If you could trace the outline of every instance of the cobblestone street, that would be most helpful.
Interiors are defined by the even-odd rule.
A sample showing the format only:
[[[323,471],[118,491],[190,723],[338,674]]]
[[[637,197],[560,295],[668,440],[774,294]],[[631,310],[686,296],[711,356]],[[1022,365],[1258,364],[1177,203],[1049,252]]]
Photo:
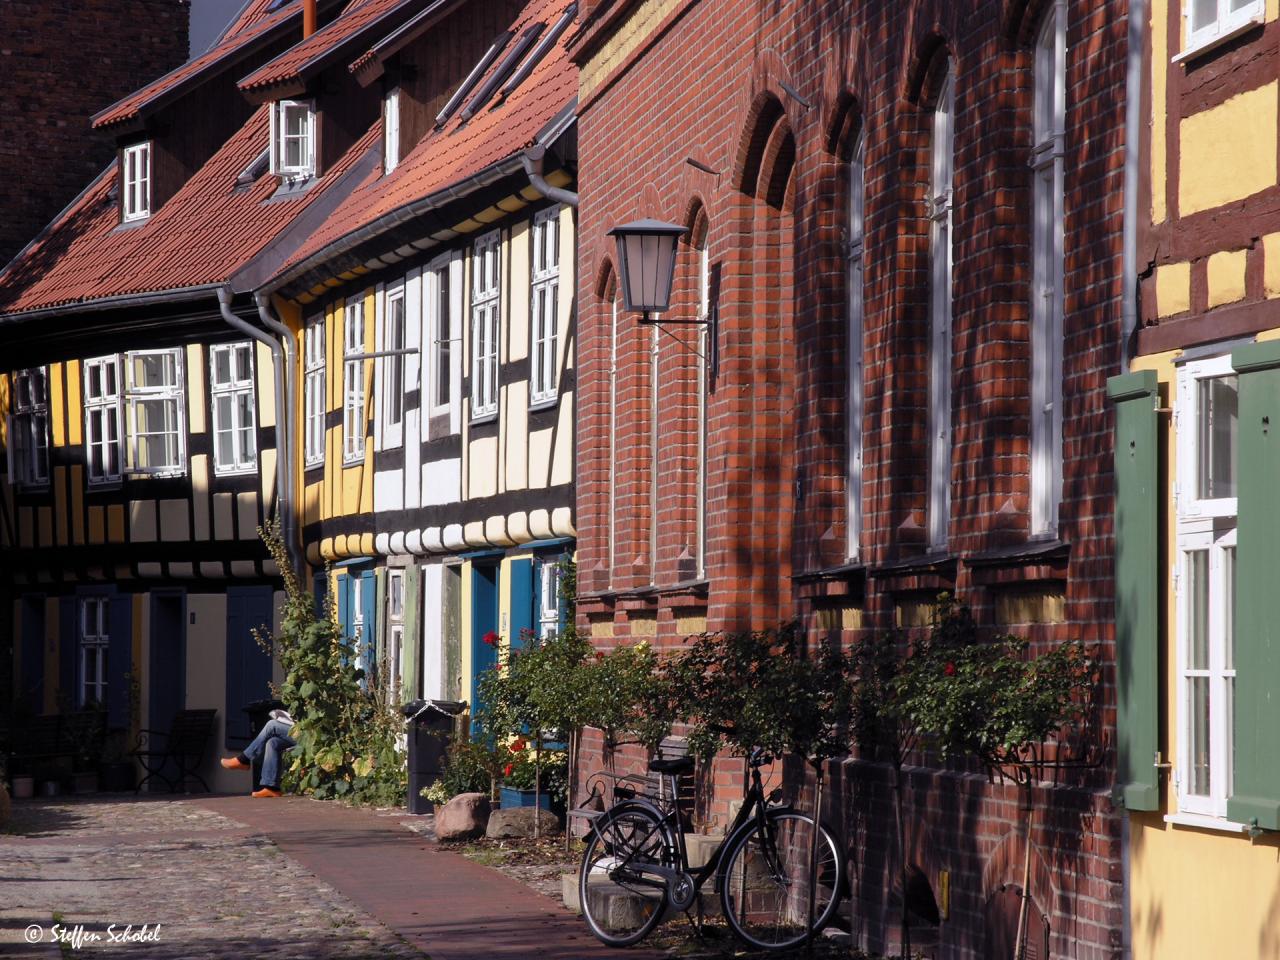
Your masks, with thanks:
[[[285,856],[272,840],[231,819],[182,800],[140,800],[120,799],[28,801],[16,804],[9,833],[0,836],[0,954],[19,957],[102,956],[165,958],[277,957],[418,958],[425,956],[337,891]],[[55,944],[50,929],[55,922],[71,932],[80,924],[86,936],[80,949]],[[108,942],[107,928],[114,923],[117,935],[132,923],[134,933],[156,934],[153,942]],[[25,943],[25,933],[33,923],[43,928],[39,943]]]

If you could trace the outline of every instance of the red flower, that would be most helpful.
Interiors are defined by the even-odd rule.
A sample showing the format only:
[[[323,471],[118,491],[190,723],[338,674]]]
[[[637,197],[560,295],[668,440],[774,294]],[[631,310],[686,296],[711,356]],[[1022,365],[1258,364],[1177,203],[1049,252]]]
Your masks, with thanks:
[[[949,677],[955,675],[957,671],[956,666],[954,662],[948,662],[945,666],[944,671],[945,675]]]
[[[605,657],[604,653],[600,652],[595,652],[595,659],[598,661],[604,661]]]
[[[514,764],[509,763],[504,766],[503,771],[504,776],[509,777],[512,773],[514,769]]]
[[[497,647],[500,637],[495,631],[489,630],[482,638],[482,642],[488,645]]]
[[[522,739],[516,739],[510,746],[511,751],[515,753],[521,752],[525,750],[527,746],[526,742]]]

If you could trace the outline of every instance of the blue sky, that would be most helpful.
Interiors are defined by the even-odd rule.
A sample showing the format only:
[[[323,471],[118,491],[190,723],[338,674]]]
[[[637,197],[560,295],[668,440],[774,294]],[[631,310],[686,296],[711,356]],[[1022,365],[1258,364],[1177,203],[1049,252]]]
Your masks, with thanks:
[[[243,5],[243,0],[191,0],[191,21],[190,34],[192,55],[203,52],[231,18]]]

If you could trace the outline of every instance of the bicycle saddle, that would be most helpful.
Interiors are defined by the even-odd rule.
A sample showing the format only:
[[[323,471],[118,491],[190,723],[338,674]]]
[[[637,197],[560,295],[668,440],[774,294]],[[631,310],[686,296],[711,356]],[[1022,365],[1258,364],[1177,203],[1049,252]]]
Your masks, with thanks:
[[[669,759],[655,759],[648,762],[648,771],[659,773],[678,774],[694,770],[695,763],[692,757],[681,757]]]

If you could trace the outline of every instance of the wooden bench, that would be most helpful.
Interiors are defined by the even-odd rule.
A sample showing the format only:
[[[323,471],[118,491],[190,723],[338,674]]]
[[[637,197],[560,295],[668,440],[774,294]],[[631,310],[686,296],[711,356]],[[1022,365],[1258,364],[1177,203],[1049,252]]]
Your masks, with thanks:
[[[211,792],[208,785],[197,771],[204,758],[207,745],[214,732],[216,709],[181,710],[175,715],[168,731],[142,730],[139,734],[138,747],[132,752],[147,773],[134,790],[136,794],[150,779],[157,778],[165,782],[172,794],[185,787],[187,779],[193,778],[199,782],[206,792]],[[176,775],[171,777],[169,770],[176,766]],[[157,737],[164,738],[158,745],[153,739]]]

